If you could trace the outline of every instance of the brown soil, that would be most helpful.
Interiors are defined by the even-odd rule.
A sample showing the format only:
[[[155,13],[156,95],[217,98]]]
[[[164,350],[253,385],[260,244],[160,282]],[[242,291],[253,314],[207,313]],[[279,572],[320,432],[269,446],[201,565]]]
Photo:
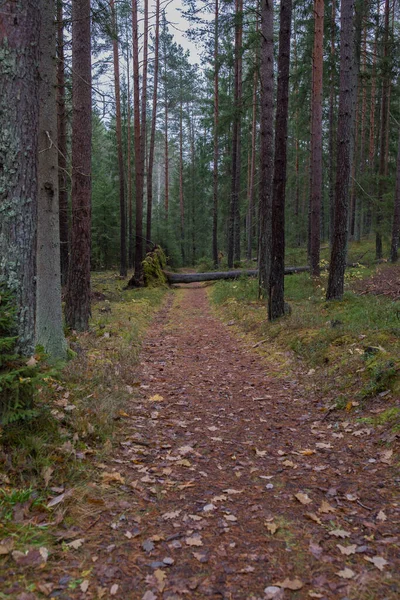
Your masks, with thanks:
[[[396,488],[399,482],[393,434],[389,450],[382,430],[351,421],[345,413],[321,413],[315,400],[304,395],[295,374],[289,381],[282,378],[276,367],[258,355],[211,313],[205,291],[197,286],[175,292],[174,300],[159,313],[147,335],[142,352],[140,399],[133,401],[131,412],[122,418],[119,445],[111,461],[100,466],[101,474],[81,503],[80,527],[59,530],[67,539],[84,539],[79,549],[68,548],[50,559],[41,579],[49,584],[50,598],[118,598],[129,600],[227,599],[232,600],[275,598],[376,599],[400,597],[400,504]],[[278,584],[277,589],[264,593],[265,588]]]

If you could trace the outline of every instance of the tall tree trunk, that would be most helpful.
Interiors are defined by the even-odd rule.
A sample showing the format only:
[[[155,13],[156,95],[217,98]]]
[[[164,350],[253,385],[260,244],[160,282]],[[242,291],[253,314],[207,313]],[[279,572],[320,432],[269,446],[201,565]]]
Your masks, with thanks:
[[[38,200],[37,249],[36,276],[37,283],[36,292],[36,344],[41,345],[52,360],[66,358],[66,343],[63,330],[63,321],[61,303],[60,227],[59,222],[57,126],[56,81],[56,31],[54,19],[54,4],[45,0],[41,0],[40,55],[40,82],[39,86],[40,96],[39,121]]]
[[[148,165],[147,188],[147,225],[146,232],[147,244],[150,244],[152,233],[152,215],[153,193],[153,174],[154,162],[155,140],[157,109],[158,85],[159,63],[159,40],[160,18],[160,0],[156,0],[156,16],[155,35],[154,66],[153,97],[152,116]]]
[[[277,102],[275,132],[275,148],[272,211],[271,264],[268,310],[268,317],[270,321],[284,315],[284,295],[285,229],[285,202],[287,155],[287,133],[289,90],[290,53],[292,0],[281,0],[278,66]]]
[[[310,259],[311,275],[315,277],[320,275],[320,245],[321,223],[322,185],[322,103],[323,81],[323,48],[324,26],[324,0],[314,0],[314,34],[313,67],[312,106],[312,116],[311,139],[312,144],[311,153],[311,192],[310,237]]]
[[[57,0],[57,105],[58,109],[57,118],[58,148],[58,174],[59,208],[60,245],[61,281],[62,285],[66,285],[68,272],[69,248],[68,198],[67,181],[67,125],[65,99],[65,78],[64,35],[63,10],[63,0]]]
[[[127,277],[127,259],[126,236],[126,219],[124,162],[122,140],[122,126],[121,111],[120,88],[119,51],[117,19],[114,0],[110,0],[111,15],[112,21],[113,45],[114,81],[114,85],[116,108],[116,134],[119,174],[120,217],[120,276]]]
[[[134,270],[134,277],[129,281],[129,285],[140,286],[143,282],[143,268],[142,264],[143,258],[143,174],[142,170],[143,166],[141,155],[142,144],[141,139],[140,99],[140,89],[139,82],[140,78],[139,69],[139,53],[138,30],[138,5],[137,0],[133,0],[132,5],[133,56],[133,84],[134,106],[134,138],[135,160],[135,182],[136,204],[135,243]]]
[[[167,59],[166,42],[163,49],[164,61],[164,105],[165,109],[164,118],[164,133],[165,137],[164,144],[165,177],[165,198],[164,202],[165,206],[165,218],[168,222],[169,206],[169,154],[168,131],[168,91],[167,86],[168,80],[167,63]],[[163,24],[164,38],[165,40],[166,26],[166,18],[164,13]]]
[[[37,154],[38,148],[39,78],[38,73],[39,51],[40,6],[36,0],[26,0],[16,3],[10,0],[2,3],[1,12],[0,43],[0,52],[2,56],[3,70],[0,79],[0,112],[3,126],[0,131],[0,190],[0,279],[14,294],[17,311],[17,321],[18,347],[21,353],[28,355],[34,351],[35,323],[35,286],[37,199]]]
[[[242,32],[243,10],[243,0],[235,0],[235,52],[234,75],[234,112],[232,142],[232,186],[229,217],[228,246],[228,266],[232,267],[235,260],[240,260],[240,207],[239,200],[240,192],[241,158],[241,108],[242,86]]]
[[[82,331],[87,330],[91,313],[90,294],[91,222],[91,141],[92,129],[91,125],[92,113],[91,86],[91,41],[90,0],[73,0],[72,5],[72,89],[73,103],[72,126],[72,223],[71,246],[66,297],[65,315],[67,324],[71,329]]]
[[[338,126],[337,137],[337,157],[334,226],[327,294],[327,300],[341,299],[343,295],[347,248],[348,214],[348,197],[351,167],[354,129],[354,113],[356,82],[357,73],[356,72],[354,52],[354,0],[342,0],[341,13],[340,60],[340,80]]]
[[[335,148],[335,134],[336,130],[335,125],[335,79],[334,75],[335,71],[335,57],[336,51],[335,47],[336,31],[336,0],[332,0],[331,23],[330,59],[330,88],[329,111],[329,235],[330,245],[332,245],[333,237],[334,213],[334,190],[335,168],[334,152]]]
[[[219,77],[219,0],[215,0],[214,33],[214,129],[213,134],[214,138],[213,175],[213,219],[212,242],[212,250],[214,266],[217,268],[219,263],[218,250],[218,172],[219,150]]]
[[[383,198],[386,187],[385,174],[386,176],[386,142],[389,123],[389,99],[390,77],[390,68],[388,63],[389,43],[389,17],[390,13],[389,0],[385,0],[384,27],[383,53],[382,76],[382,92],[381,115],[380,149],[379,158],[379,171],[378,200],[376,210],[376,258],[381,259],[383,255],[382,242],[382,225],[383,221],[382,210]]]
[[[260,126],[260,176],[259,199],[259,295],[262,299],[268,297],[271,259],[272,211],[272,186],[274,139],[273,119],[274,109],[274,66],[273,25],[274,13],[273,0],[261,0],[261,30],[260,69],[261,93]]]
[[[257,126],[257,100],[258,78],[258,54],[256,54],[255,69],[253,79],[252,119],[251,146],[249,175],[248,198],[248,208],[247,231],[247,259],[251,260],[252,256],[253,240],[253,225],[254,203],[254,186],[256,163],[256,148]],[[258,21],[257,19],[256,27],[256,31],[258,34]]]
[[[180,234],[181,250],[182,264],[185,265],[185,249],[184,245],[185,233],[185,216],[184,201],[183,178],[183,101],[182,92],[183,94],[182,85],[182,71],[180,71],[180,96],[179,119],[179,192],[180,214]]]
[[[133,210],[132,187],[132,153],[131,116],[131,99],[130,76],[129,58],[130,54],[128,50],[127,57],[127,191],[128,213],[128,264],[129,268],[133,268],[134,264],[134,254],[133,231]]]
[[[360,78],[361,90],[361,111],[360,134],[359,163],[359,174],[361,178],[365,170],[366,160],[366,125],[367,103],[367,89],[365,81],[367,54],[367,25],[364,25],[363,45],[362,62],[362,72],[363,76]],[[355,205],[356,218],[354,234],[356,242],[359,242],[361,238],[362,218],[363,208],[359,194],[355,189]]]
[[[143,206],[144,186],[145,177],[146,151],[147,127],[147,86],[148,64],[148,36],[149,22],[148,15],[149,11],[148,0],[144,0],[144,22],[143,45],[143,57],[142,80],[141,118],[141,134],[140,138],[141,148],[140,150],[141,166],[140,170],[142,175],[141,185],[142,195],[142,204]],[[147,246],[148,240],[146,239],[145,243],[141,245],[144,250]],[[148,184],[148,177],[147,179],[147,186]]]
[[[391,262],[397,262],[398,258],[398,249],[400,233],[400,132],[399,134],[398,151],[397,158],[396,181],[396,185],[394,203],[394,211],[392,228],[392,232],[391,249],[390,258]]]

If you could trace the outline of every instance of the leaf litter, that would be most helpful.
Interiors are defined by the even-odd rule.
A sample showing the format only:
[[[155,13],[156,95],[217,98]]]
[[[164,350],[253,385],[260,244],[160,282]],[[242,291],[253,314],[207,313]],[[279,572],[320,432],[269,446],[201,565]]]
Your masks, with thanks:
[[[280,377],[273,361],[242,348],[242,342],[211,313],[204,291],[199,287],[176,292],[174,304],[169,301],[154,320],[143,346],[140,374],[132,372],[129,381],[141,381],[141,385],[129,392],[133,404],[120,422],[119,443],[104,465],[97,460],[100,484],[79,502],[88,509],[73,531],[73,538],[63,542],[64,554],[57,556],[57,570],[52,551],[45,556],[30,547],[12,559],[15,543],[7,538],[0,543],[0,561],[13,561],[13,569],[33,570],[45,579],[36,583],[44,589],[68,590],[68,598],[128,598],[134,587],[137,600],[157,600],[162,597],[202,599],[220,594],[238,600],[254,597],[280,599],[296,593],[302,598],[337,597],[340,584],[357,595],[357,585],[374,573],[373,587],[376,598],[387,588],[383,576],[390,576],[393,589],[399,585],[399,531],[393,527],[399,515],[389,471],[397,459],[394,450],[382,450],[375,432],[355,436],[350,415],[346,422],[333,412],[325,419],[317,407],[318,389],[314,399],[304,392],[294,365],[289,378]],[[50,511],[58,511],[72,492],[63,490],[47,503]],[[297,564],[297,555],[311,557],[300,570]],[[41,473],[48,486],[55,474],[51,470]],[[68,574],[65,581],[57,575],[59,569]],[[341,564],[344,558],[352,562],[349,566]],[[221,437],[209,435],[219,429]]]

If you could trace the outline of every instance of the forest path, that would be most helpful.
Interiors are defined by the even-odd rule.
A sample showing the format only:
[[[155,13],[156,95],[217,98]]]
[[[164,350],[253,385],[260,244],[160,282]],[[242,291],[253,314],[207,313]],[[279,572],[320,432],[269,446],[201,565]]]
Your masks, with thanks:
[[[139,600],[204,598],[234,600],[274,598],[397,598],[399,593],[399,507],[395,498],[392,459],[364,424],[329,421],[301,391],[297,379],[283,380],[277,371],[213,315],[204,289],[197,286],[176,291],[173,300],[159,312],[148,332],[142,349],[140,401],[132,404],[132,412],[122,420],[120,446],[112,461],[103,466],[103,483],[99,486],[105,503],[99,516],[89,515],[78,567],[91,584],[85,594],[78,588],[62,598],[116,598]]]

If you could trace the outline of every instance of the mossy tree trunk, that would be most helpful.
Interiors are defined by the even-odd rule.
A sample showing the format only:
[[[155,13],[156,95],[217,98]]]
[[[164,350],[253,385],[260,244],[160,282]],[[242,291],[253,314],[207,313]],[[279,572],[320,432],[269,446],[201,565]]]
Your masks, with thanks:
[[[40,6],[36,0],[22,0],[17,3],[11,0],[2,3],[1,10],[0,45],[0,113],[2,122],[0,129],[0,279],[14,295],[17,307],[18,350],[27,355],[33,352],[35,336],[35,284],[37,197],[37,159],[38,141],[39,85],[38,69],[39,57]]]

